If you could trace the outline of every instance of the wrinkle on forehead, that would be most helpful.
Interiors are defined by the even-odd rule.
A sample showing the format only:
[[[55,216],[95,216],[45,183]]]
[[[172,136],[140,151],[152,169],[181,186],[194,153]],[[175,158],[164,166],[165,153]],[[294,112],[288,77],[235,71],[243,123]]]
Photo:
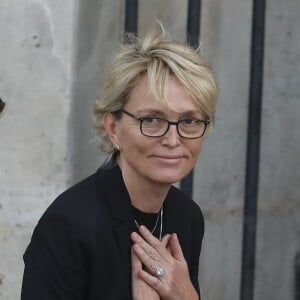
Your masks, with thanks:
[[[152,90],[154,89],[155,91],[155,87],[152,87],[148,85],[149,89],[148,94],[150,96],[163,106],[169,113],[176,113],[180,114],[184,113],[202,111],[202,110],[199,104],[193,97],[186,88],[175,76],[171,75],[166,83],[165,88],[166,88],[165,95],[163,95],[159,98],[154,94]],[[169,89],[170,85],[174,85],[174,84],[181,89],[181,91],[183,94],[181,98],[183,106],[175,105],[170,97]],[[191,100],[192,101],[187,101],[187,99]]]
[[[170,77],[166,86],[167,90],[166,99],[157,98],[153,93],[149,84],[148,80],[147,75],[143,75],[136,83],[130,95],[129,100],[132,104],[128,103],[131,109],[134,109],[134,113],[144,114],[165,115],[197,115],[198,117],[202,117],[202,109],[196,101],[195,102],[184,86],[174,77]]]

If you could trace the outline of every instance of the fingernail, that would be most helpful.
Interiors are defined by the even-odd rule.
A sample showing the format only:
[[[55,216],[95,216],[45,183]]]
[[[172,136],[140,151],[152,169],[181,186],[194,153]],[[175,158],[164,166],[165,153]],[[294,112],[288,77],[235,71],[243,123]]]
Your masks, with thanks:
[[[138,238],[138,234],[136,232],[132,232],[131,234],[131,238],[135,240]]]

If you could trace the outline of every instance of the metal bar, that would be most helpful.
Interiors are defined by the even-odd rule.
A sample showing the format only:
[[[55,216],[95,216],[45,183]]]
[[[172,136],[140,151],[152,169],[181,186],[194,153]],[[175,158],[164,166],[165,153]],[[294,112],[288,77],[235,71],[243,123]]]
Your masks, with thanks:
[[[4,111],[5,106],[5,102],[0,98],[0,113],[1,115],[2,111]]]
[[[265,0],[253,0],[252,20],[251,55],[250,89],[249,98],[248,128],[247,139],[246,171],[245,182],[244,214],[243,229],[242,260],[240,300],[253,300],[254,294],[255,257],[256,239],[257,207],[258,189],[259,167],[260,136],[263,77],[264,40],[265,22]]]
[[[199,43],[200,33],[200,25],[201,5],[201,1],[199,0],[189,0],[188,5],[188,9],[187,32],[187,43],[192,47],[198,47]],[[181,180],[180,187],[183,192],[190,197],[192,197],[193,193],[193,169],[186,177]]]
[[[188,10],[187,31],[187,41],[190,46],[194,47],[198,47],[199,43],[200,33],[200,26],[201,6],[201,0],[189,0],[188,5]]]
[[[296,254],[295,261],[295,268],[294,273],[295,271],[294,286],[294,300],[300,300],[300,252]]]
[[[133,33],[131,34],[137,35],[137,26],[138,6],[138,0],[126,0],[125,7],[125,23],[124,30],[126,34],[129,33]],[[125,36],[125,42],[129,42],[126,38]]]

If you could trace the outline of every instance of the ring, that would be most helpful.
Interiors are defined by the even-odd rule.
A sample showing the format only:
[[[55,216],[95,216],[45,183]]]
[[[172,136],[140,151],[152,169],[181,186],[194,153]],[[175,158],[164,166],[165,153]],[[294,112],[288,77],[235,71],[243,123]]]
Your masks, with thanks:
[[[165,270],[160,266],[158,266],[155,270],[155,275],[158,277],[162,276],[163,274],[164,276]]]

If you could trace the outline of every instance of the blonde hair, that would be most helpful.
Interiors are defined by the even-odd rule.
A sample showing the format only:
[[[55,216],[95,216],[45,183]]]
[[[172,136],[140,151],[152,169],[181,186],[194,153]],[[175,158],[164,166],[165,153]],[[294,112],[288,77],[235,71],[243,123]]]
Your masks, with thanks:
[[[118,113],[128,100],[131,91],[142,75],[147,74],[149,91],[154,98],[167,104],[167,87],[168,79],[170,75],[174,76],[185,88],[195,102],[199,107],[206,118],[213,124],[217,97],[217,89],[215,80],[210,66],[199,53],[199,49],[195,49],[171,40],[162,27],[160,31],[150,31],[143,40],[137,38],[133,36],[129,37],[130,43],[122,46],[120,52],[116,57],[113,62],[104,85],[102,96],[95,102],[94,111],[94,125],[98,134],[102,136],[102,149],[109,152],[115,151],[107,136],[103,126],[103,115],[107,112],[114,113],[116,118],[122,117]]]

